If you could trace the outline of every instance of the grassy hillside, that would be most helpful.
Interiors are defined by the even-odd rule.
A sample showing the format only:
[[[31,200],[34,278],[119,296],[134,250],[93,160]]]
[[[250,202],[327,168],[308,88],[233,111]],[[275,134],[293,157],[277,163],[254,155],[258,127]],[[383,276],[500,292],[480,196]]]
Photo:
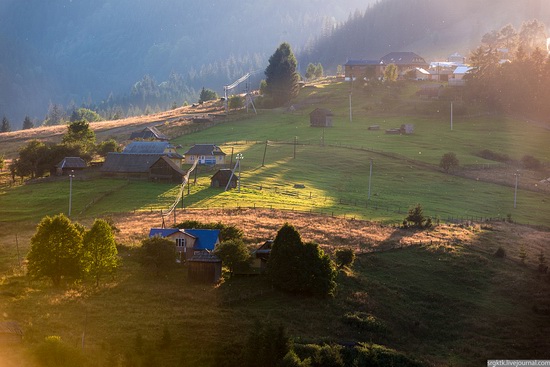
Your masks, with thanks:
[[[480,227],[441,226],[429,233],[378,227],[368,222],[324,218],[321,226],[311,225],[320,219],[304,215],[246,211],[228,216],[214,212],[189,211],[185,219],[219,220],[242,226],[248,239],[262,233],[267,238],[275,234],[277,224],[287,220],[297,225],[306,241],[323,235],[331,239],[324,249],[331,252],[339,245],[345,246],[363,236],[376,236],[376,240],[362,250],[356,246],[358,256],[354,265],[339,272],[336,297],[329,299],[315,299],[289,295],[273,290],[263,277],[233,278],[215,287],[188,282],[185,267],[157,276],[136,262],[136,241],[143,237],[144,227],[159,224],[156,215],[122,215],[114,218],[121,231],[118,237],[122,265],[114,279],[107,279],[98,289],[89,284],[53,289],[48,282],[31,281],[23,276],[15,264],[15,248],[4,245],[13,239],[15,230],[3,225],[1,255],[0,307],[3,311],[2,319],[18,320],[26,331],[23,347],[6,350],[2,366],[35,366],[31,353],[47,335],[59,335],[68,345],[81,347],[82,335],[85,329],[85,359],[90,366],[111,366],[116,361],[154,361],[154,365],[209,366],[243,344],[256,321],[267,321],[284,325],[297,344],[366,342],[384,345],[423,362],[427,366],[464,366],[481,365],[487,358],[548,358],[550,318],[533,310],[547,308],[550,288],[547,278],[536,274],[536,256],[541,249],[547,248],[546,233],[510,224],[497,224]],[[32,226],[20,226],[21,252],[27,249],[24,239],[32,233]],[[520,243],[526,243],[527,255],[526,266],[520,263],[518,253]],[[173,342],[161,349],[159,343],[166,328]],[[506,259],[495,258],[493,254],[500,245],[509,254]],[[397,247],[392,250],[369,252],[382,243]],[[136,335],[143,337],[142,355],[136,349]]]
[[[0,366],[36,366],[33,356],[46,335],[59,335],[70,346],[81,346],[85,329],[84,365],[99,366],[132,364],[209,366],[220,362],[225,353],[241,348],[257,320],[283,324],[299,346],[310,343],[375,343],[397,351],[430,366],[480,366],[488,358],[550,359],[547,334],[550,330],[548,276],[536,273],[540,251],[548,255],[548,230],[508,223],[441,225],[432,231],[410,231],[383,224],[401,222],[410,206],[420,202],[429,216],[468,219],[511,216],[514,221],[546,226],[550,216],[545,188],[535,186],[549,172],[521,170],[516,209],[513,205],[516,166],[485,160],[476,155],[482,148],[506,155],[517,161],[529,154],[548,165],[550,151],[546,145],[550,132],[543,126],[507,117],[481,114],[471,106],[464,106],[451,131],[445,103],[417,99],[413,94],[418,85],[408,83],[394,90],[354,88],[352,93],[353,121],[349,122],[349,85],[342,83],[321,83],[303,90],[291,109],[260,111],[258,115],[239,113],[212,128],[178,137],[173,142],[187,148],[195,143],[218,143],[229,154],[243,153],[241,190],[224,191],[208,187],[213,170],[203,167],[197,173],[197,183],[185,190],[185,210],[177,209],[178,220],[222,221],[243,228],[248,244],[257,244],[273,237],[285,220],[297,226],[306,241],[317,241],[329,254],[339,247],[352,247],[359,256],[352,267],[340,271],[336,297],[324,300],[292,296],[273,290],[263,277],[230,278],[215,287],[188,282],[185,266],[158,277],[137,263],[137,248],[151,227],[161,226],[160,210],[172,204],[178,189],[176,185],[98,177],[94,172],[73,179],[73,218],[89,226],[95,217],[110,215],[117,226],[121,266],[116,276],[96,288],[86,282],[55,289],[47,282],[28,280],[18,262],[24,260],[37,222],[45,215],[68,210],[69,181],[66,177],[39,180],[25,185],[2,185],[0,196],[0,320],[17,320],[26,332],[23,345],[0,351]],[[330,108],[335,114],[334,128],[309,128],[309,112],[316,107]],[[448,175],[437,168],[440,157],[449,150],[456,153],[462,168]],[[385,129],[412,122],[416,129],[413,135],[387,135]],[[165,329],[170,333],[172,342],[162,350],[158,345]],[[493,256],[500,246],[508,253],[506,259]],[[518,255],[522,244],[528,254],[524,265]],[[370,201],[368,198],[370,160],[373,164]],[[144,339],[141,355],[135,347],[138,335]],[[370,125],[380,125],[380,131],[367,130]]]
[[[492,115],[479,115],[477,110],[455,101],[455,111],[462,113],[453,117],[453,131],[450,127],[449,103],[421,100],[414,96],[417,84],[406,84],[388,92],[385,88],[370,90],[356,86],[352,96],[353,120],[349,122],[349,85],[342,83],[322,83],[303,89],[292,110],[261,110],[259,115],[233,116],[231,121],[219,124],[212,128],[178,137],[173,142],[187,148],[196,143],[217,143],[228,155],[228,163],[232,154],[242,153],[241,192],[209,188],[209,178],[215,172],[203,166],[197,173],[197,180],[185,191],[184,206],[200,208],[259,207],[290,209],[400,223],[408,208],[418,203],[423,204],[426,214],[442,220],[459,219],[510,218],[522,223],[545,225],[550,214],[550,207],[546,205],[548,187],[538,182],[550,176],[549,170],[534,171],[523,169],[519,163],[508,165],[480,158],[478,153],[485,149],[508,156],[517,162],[525,155],[531,155],[547,166],[550,159],[550,151],[546,145],[550,131],[544,127],[517,119]],[[78,218],[138,210],[160,210],[169,206],[177,194],[177,186],[144,182],[80,177],[74,183],[73,204]],[[65,211],[68,204],[68,181],[64,178],[47,183],[4,188],[0,194],[0,212],[4,221],[37,220],[44,215]],[[308,113],[316,107],[330,108],[335,114],[333,128],[310,128]],[[457,155],[461,168],[451,174],[444,173],[438,166],[441,155],[451,151]],[[403,123],[414,124],[414,135],[391,135],[383,133],[386,128],[398,127]],[[519,172],[516,208],[514,208],[515,174]],[[29,196],[35,204],[43,205],[43,211],[27,204]],[[367,130],[370,125],[380,125],[380,130]],[[394,96],[389,103],[386,98],[389,92]],[[162,126],[170,130],[171,122]],[[370,161],[374,170],[370,176]],[[295,188],[296,183],[305,187]]]

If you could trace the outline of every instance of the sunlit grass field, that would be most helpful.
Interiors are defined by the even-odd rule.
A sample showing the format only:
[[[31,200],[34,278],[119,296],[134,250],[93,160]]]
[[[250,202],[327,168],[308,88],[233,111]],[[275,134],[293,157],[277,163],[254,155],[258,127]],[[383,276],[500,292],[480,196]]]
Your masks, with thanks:
[[[550,215],[545,194],[519,189],[517,195],[517,208],[514,208],[514,187],[474,180],[443,173],[438,167],[442,154],[453,151],[463,166],[475,164],[496,165],[501,164],[480,158],[477,153],[485,148],[519,161],[525,155],[531,155],[547,165],[550,160],[549,130],[517,119],[497,116],[466,117],[455,115],[451,131],[449,111],[441,111],[429,117],[405,116],[387,112],[382,114],[371,108],[377,105],[380,92],[373,97],[361,88],[353,89],[353,120],[349,121],[348,101],[349,85],[340,84],[324,84],[303,90],[293,110],[260,110],[259,114],[240,120],[227,122],[197,133],[182,136],[172,141],[186,149],[196,143],[217,143],[228,154],[227,161],[235,164],[234,154],[243,153],[241,169],[241,190],[226,191],[209,188],[209,179],[215,170],[200,166],[196,182],[194,174],[184,196],[184,206],[216,208],[235,207],[259,207],[298,210],[400,223],[408,208],[420,202],[428,215],[444,220],[455,218],[511,218],[522,223],[545,224]],[[167,209],[177,198],[177,185],[99,178],[91,180],[74,179],[73,186],[73,217],[90,217],[120,212]],[[37,220],[43,216],[68,211],[68,180],[5,188],[0,193],[0,217],[2,221]],[[330,108],[335,114],[333,128],[313,128],[309,126],[309,112],[317,107]],[[384,129],[398,127],[404,123],[414,124],[414,135],[386,135]],[[402,100],[413,100],[408,87],[403,89]],[[379,125],[381,130],[368,130],[371,125]],[[431,101],[416,101],[423,105]]]

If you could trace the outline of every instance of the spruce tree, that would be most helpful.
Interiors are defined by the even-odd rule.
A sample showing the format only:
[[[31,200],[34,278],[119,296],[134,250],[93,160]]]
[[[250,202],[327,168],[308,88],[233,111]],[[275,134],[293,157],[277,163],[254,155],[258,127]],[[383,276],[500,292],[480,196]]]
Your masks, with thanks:
[[[29,116],[25,116],[22,126],[22,129],[25,130],[30,129],[34,127],[34,123],[33,122]]]
[[[266,92],[272,98],[274,107],[280,106],[286,103],[298,95],[298,88],[299,76],[296,71],[297,63],[296,59],[288,43],[282,43],[275,52],[269,59],[269,64],[265,71],[266,79]]]
[[[9,121],[5,115],[2,120],[2,122],[0,128],[0,133],[8,132],[11,131],[11,126]]]

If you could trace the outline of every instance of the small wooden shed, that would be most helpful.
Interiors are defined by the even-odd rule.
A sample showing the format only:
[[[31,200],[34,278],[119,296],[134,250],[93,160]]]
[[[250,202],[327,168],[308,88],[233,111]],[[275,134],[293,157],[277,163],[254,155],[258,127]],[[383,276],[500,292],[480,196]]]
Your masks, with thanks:
[[[333,127],[333,118],[334,114],[328,109],[317,108],[310,113],[310,127]]]
[[[231,182],[228,188],[236,188],[238,179],[237,175],[232,175],[232,169],[219,169],[211,178],[211,188],[225,188],[231,179]]]
[[[62,175],[72,171],[85,169],[88,166],[85,160],[79,157],[66,157],[56,165],[56,172],[58,175]]]
[[[198,282],[209,283],[216,283],[220,280],[222,272],[222,260],[219,258],[210,251],[206,250],[195,251],[194,255],[188,261],[188,276],[190,280]]]
[[[5,321],[0,323],[0,345],[9,345],[21,343],[23,336],[23,332],[18,323],[14,321]]]

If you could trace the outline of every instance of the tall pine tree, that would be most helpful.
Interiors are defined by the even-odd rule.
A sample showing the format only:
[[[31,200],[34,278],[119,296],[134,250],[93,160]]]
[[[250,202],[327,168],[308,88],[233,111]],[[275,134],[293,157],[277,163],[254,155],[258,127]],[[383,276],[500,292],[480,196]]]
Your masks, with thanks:
[[[5,115],[2,120],[2,122],[0,128],[0,133],[7,132],[11,131],[11,126],[9,121]]]
[[[274,107],[283,105],[298,95],[299,87],[298,89],[299,76],[296,71],[297,63],[296,59],[288,43],[282,43],[275,52],[269,59],[269,64],[265,71],[266,79],[266,93],[272,98]]]
[[[22,128],[23,130],[30,129],[34,127],[34,123],[33,122],[29,116],[25,116],[22,126]]]

